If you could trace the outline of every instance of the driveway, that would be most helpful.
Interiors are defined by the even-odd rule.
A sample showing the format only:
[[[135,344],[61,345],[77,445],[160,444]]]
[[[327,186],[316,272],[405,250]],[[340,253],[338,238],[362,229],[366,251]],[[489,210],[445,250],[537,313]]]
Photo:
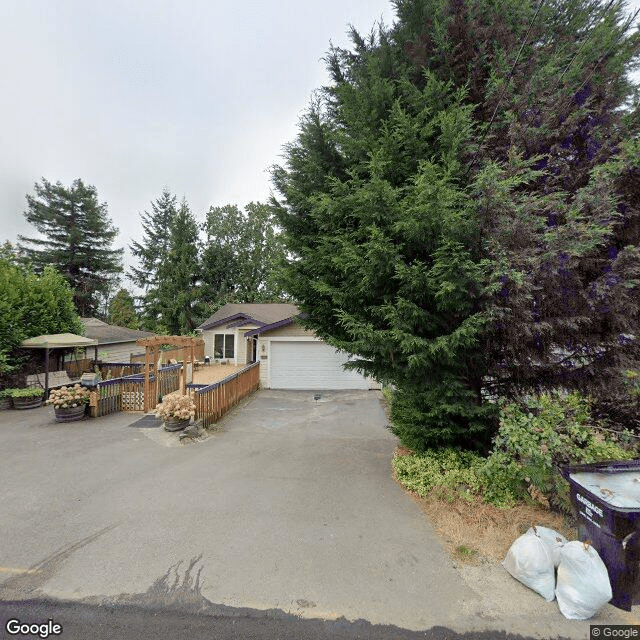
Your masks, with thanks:
[[[441,625],[461,630],[495,627],[512,631],[583,638],[589,624],[566,622],[551,604],[548,616],[522,617],[516,612],[505,621],[483,618],[483,597],[463,582],[432,532],[421,511],[392,479],[390,463],[397,439],[385,428],[386,420],[376,392],[327,392],[316,402],[311,392],[259,391],[223,419],[220,432],[201,442],[178,446],[176,436],[157,429],[128,427],[138,416],[125,413],[79,423],[55,424],[52,409],[0,412],[0,447],[5,462],[0,468],[0,600],[48,597],[98,603],[178,604],[196,611],[209,606],[280,610],[307,617],[359,619],[416,630]]]

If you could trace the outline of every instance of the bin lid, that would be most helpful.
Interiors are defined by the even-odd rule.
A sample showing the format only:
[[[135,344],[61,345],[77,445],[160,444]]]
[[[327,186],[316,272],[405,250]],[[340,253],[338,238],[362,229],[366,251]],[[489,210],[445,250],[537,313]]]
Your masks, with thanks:
[[[570,473],[569,478],[611,506],[622,508],[640,508],[640,469],[637,470],[617,470],[613,473],[609,473],[597,471],[581,471]]]

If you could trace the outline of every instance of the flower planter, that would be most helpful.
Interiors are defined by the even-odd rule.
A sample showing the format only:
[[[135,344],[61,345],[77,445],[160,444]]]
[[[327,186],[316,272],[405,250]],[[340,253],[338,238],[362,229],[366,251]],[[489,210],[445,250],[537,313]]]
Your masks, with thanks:
[[[11,408],[12,404],[12,400],[9,396],[8,398],[4,398],[0,399],[0,410],[6,410]]]
[[[177,431],[185,429],[189,424],[190,418],[185,419],[175,418],[167,418],[164,423],[164,429],[167,431]]]
[[[83,420],[85,413],[86,405],[84,404],[75,407],[58,407],[54,408],[56,422],[69,422]]]
[[[20,409],[18,410],[36,408],[42,406],[43,396],[38,396],[36,397],[13,397],[12,400],[14,409]]]

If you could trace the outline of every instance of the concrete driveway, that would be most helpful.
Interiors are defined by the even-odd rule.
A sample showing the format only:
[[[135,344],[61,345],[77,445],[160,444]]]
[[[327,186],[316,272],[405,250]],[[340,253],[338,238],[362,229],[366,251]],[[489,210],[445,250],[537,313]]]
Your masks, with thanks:
[[[180,604],[198,610],[208,605],[281,610],[308,617],[361,619],[413,629],[442,625],[461,630],[497,627],[525,633],[531,621],[493,621],[483,618],[483,600],[460,579],[417,505],[392,479],[390,463],[397,439],[385,428],[386,420],[376,392],[328,392],[316,403],[311,392],[259,391],[223,419],[220,432],[201,442],[178,446],[176,436],[160,430],[128,427],[138,416],[127,413],[80,423],[55,424],[52,409],[0,412],[0,446],[4,460],[0,470],[0,601],[44,596],[98,603]],[[559,613],[550,609],[550,619],[537,621],[537,631],[548,638],[552,630],[584,638],[585,625],[567,627]]]

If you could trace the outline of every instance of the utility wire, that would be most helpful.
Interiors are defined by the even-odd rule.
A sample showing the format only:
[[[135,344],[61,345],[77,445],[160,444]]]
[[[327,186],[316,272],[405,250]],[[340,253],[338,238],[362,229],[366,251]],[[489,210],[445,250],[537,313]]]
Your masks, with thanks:
[[[526,44],[533,26],[537,19],[539,13],[546,0],[541,0],[541,1],[531,22],[530,23],[508,76],[500,94],[491,118],[479,144],[477,150],[469,164],[469,170],[476,159],[482,145],[492,125],[505,93],[508,84],[514,72],[521,54]]]

